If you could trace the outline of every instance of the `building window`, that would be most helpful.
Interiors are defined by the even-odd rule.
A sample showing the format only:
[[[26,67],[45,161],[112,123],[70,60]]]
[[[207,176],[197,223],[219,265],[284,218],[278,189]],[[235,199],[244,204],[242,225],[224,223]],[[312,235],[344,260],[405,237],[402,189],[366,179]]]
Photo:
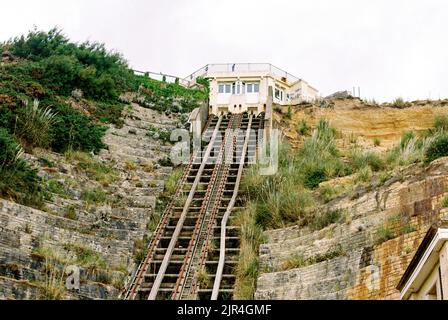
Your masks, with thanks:
[[[238,81],[234,83],[233,82],[232,89],[232,94],[240,95],[241,94],[245,94],[246,92],[246,83],[245,83]]]
[[[249,83],[246,85],[247,89],[247,93],[259,93],[260,88],[260,84],[258,83]]]
[[[279,87],[277,87],[276,86],[274,95],[275,99],[276,99],[280,101],[284,101],[285,94],[283,89]]]
[[[280,100],[280,90],[279,89],[275,89],[275,98],[279,100]]]
[[[230,84],[219,84],[219,88],[218,90],[219,94],[230,94],[232,90],[232,85]]]
[[[218,84],[218,93],[221,94],[230,94],[239,95],[249,93],[259,93],[260,89],[260,84],[258,83],[248,83],[237,81],[237,82],[230,84]]]

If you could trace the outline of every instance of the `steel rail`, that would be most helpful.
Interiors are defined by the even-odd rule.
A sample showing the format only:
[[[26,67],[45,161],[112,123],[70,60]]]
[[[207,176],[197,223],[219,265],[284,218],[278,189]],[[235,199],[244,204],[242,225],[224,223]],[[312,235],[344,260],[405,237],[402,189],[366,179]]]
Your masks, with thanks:
[[[153,239],[148,246],[148,252],[144,260],[140,264],[134,275],[131,285],[125,296],[125,300],[134,300],[137,294],[137,292],[143,281],[145,275],[148,269],[151,262],[152,257],[154,250],[158,245],[161,236],[167,224],[169,216],[171,212],[173,207],[173,203],[171,202],[164,211],[161,219],[154,233]],[[176,190],[174,194],[175,197],[179,196],[181,192],[183,185],[187,178],[196,157],[197,156],[193,155],[190,160],[190,162],[184,173]]]
[[[202,248],[200,260],[198,270],[204,270],[206,266],[207,257],[209,253],[209,246],[211,241],[212,241],[216,219],[218,212],[218,208],[212,213],[212,215],[207,230],[208,230],[207,237],[206,241]],[[238,131],[232,135],[232,143],[226,152],[226,156],[231,158],[229,162],[227,157],[226,159],[226,163],[225,170],[227,175],[230,169],[233,159],[234,153],[236,156],[237,148],[237,138],[240,132]],[[240,130],[243,119],[240,115],[238,126]],[[198,283],[197,280],[192,289],[194,291],[198,289]],[[226,183],[225,179],[222,186],[223,189]]]
[[[168,223],[168,219],[173,208],[173,202],[172,200],[165,210],[153,236],[153,240],[148,246],[148,252],[144,260],[140,264],[135,273],[130,284],[129,288],[124,297],[125,300],[135,300],[138,290],[141,286],[144,278],[144,276],[147,272],[150,265],[153,254],[155,249],[158,245],[163,232],[165,228]],[[174,195],[175,199],[181,194],[183,186],[186,181],[194,163],[197,157],[201,157],[200,152],[199,155],[195,154],[191,157],[189,164],[180,180]],[[210,117],[204,129],[204,132],[209,128],[213,117]],[[215,126],[215,129],[220,127],[219,126]]]
[[[205,155],[203,159],[195,180],[181,215],[174,232],[159,270],[156,278],[152,286],[150,294],[148,300],[155,300],[157,296],[159,290],[169,264],[179,236],[181,232],[190,206],[193,200],[196,190],[201,178],[209,157],[214,146],[214,143],[219,132],[220,126],[223,118],[220,117],[217,124],[211,140],[209,144]]]
[[[250,117],[244,144],[238,173],[234,191],[232,198],[229,204],[226,212],[223,218],[221,225],[220,257],[219,261],[211,300],[214,301],[218,300],[221,285],[225,262],[226,239],[226,235],[227,223],[229,218],[231,214],[236,202],[240,184],[242,177],[245,164],[245,160],[250,137],[252,123],[253,119],[253,115],[250,115]]]
[[[185,294],[186,287],[185,286],[191,276],[191,269],[195,270],[194,260],[198,249],[201,248],[199,259],[198,270],[202,268],[205,255],[203,247],[208,245],[209,239],[212,232],[213,234],[213,227],[216,216],[223,194],[230,167],[228,158],[229,150],[233,150],[229,156],[233,157],[235,145],[235,131],[229,131],[229,129],[239,129],[241,125],[242,119],[240,115],[234,115],[229,123],[228,129],[218,157],[219,161],[217,171],[217,176],[220,176],[214,180],[213,192],[212,194],[213,198],[210,203],[207,204],[208,220],[205,214],[199,225],[199,233],[204,234],[201,245],[201,238],[196,239],[192,239],[193,245],[193,252],[191,252],[191,256],[186,260],[182,268],[181,276],[179,278],[173,293],[173,299],[182,299]],[[190,294],[194,294],[196,285],[194,280],[190,288]]]
[[[178,299],[179,289],[183,286],[186,276],[184,275],[188,274],[190,267],[190,263],[195,251],[197,243],[199,239],[202,225],[208,210],[211,204],[210,202],[215,188],[215,184],[217,180],[219,174],[221,170],[221,160],[222,154],[226,144],[227,136],[227,131],[230,128],[234,120],[232,117],[228,124],[227,130],[226,130],[225,137],[222,142],[219,151],[219,153],[216,159],[215,165],[204,200],[201,207],[195,226],[194,231],[190,240],[186,255],[185,254],[184,262],[179,273],[179,276],[174,288],[172,297],[173,301]]]

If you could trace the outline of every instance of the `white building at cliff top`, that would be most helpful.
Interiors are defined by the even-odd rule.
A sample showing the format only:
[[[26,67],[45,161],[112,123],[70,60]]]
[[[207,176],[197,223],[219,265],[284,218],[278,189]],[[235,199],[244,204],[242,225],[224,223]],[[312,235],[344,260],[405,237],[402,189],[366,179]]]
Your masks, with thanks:
[[[209,113],[216,115],[226,113],[242,113],[246,112],[258,114],[266,111],[266,107],[270,98],[268,92],[272,92],[273,105],[286,106],[296,105],[305,102],[311,102],[319,98],[319,92],[305,81],[294,76],[270,64],[247,63],[249,64],[213,64],[205,66],[187,78],[183,79],[183,83],[188,83],[189,86],[195,86],[197,78],[205,78],[210,80]]]

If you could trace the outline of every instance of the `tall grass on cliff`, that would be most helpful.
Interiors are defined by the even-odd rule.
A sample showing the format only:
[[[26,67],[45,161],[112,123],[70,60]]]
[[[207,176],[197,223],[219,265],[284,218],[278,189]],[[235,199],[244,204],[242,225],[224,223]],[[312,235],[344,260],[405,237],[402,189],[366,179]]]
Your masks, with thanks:
[[[257,213],[256,212],[257,209],[255,203],[249,203],[236,217],[234,223],[241,227],[241,240],[239,261],[236,273],[235,295],[233,296],[238,300],[253,300],[256,288],[256,283],[259,272],[259,246],[264,242],[262,229],[256,220]]]
[[[328,121],[321,120],[311,137],[305,140],[304,144],[295,157],[293,164],[297,175],[302,181],[304,186],[310,189],[314,189],[318,187],[320,183],[334,177],[343,176],[349,172],[349,168],[345,166],[339,156],[339,152],[335,142],[337,131],[331,127]]]
[[[279,228],[292,224],[307,225],[313,223],[312,210],[315,206],[317,201],[313,195],[313,191],[320,183],[333,177],[343,175],[350,171],[341,160],[335,142],[336,132],[327,121],[321,120],[312,136],[306,139],[303,146],[297,152],[291,151],[286,143],[281,144],[279,150],[279,171],[273,176],[260,176],[259,167],[254,166],[249,169],[242,182],[241,189],[244,193],[248,201],[245,209],[241,211],[236,219],[236,224],[241,227],[242,237],[235,292],[235,298],[240,299],[253,299],[256,288],[256,282],[259,272],[258,250],[263,241],[263,230],[270,228]]]
[[[57,114],[52,111],[50,107],[43,108],[39,108],[39,102],[36,98],[31,106],[26,106],[19,115],[17,119],[17,130],[16,134],[33,146],[42,147],[49,147],[51,140],[50,134],[51,132],[51,128],[56,122]]]
[[[393,166],[401,166],[416,163],[424,163],[428,164],[438,158],[448,156],[448,133],[445,128],[445,124],[438,122],[436,117],[435,124],[435,129],[429,131],[418,137],[415,132],[411,131],[404,133],[400,142],[396,147],[391,150],[387,156],[387,162]]]
[[[278,228],[293,223],[304,223],[309,220],[307,216],[309,209],[315,206],[316,202],[312,194],[319,184],[332,178],[346,175],[352,171],[341,159],[335,142],[336,132],[327,121],[321,120],[312,136],[306,139],[302,147],[297,152],[292,152],[285,143],[281,144],[279,151],[279,169],[276,175],[270,176],[260,176],[258,168],[254,165],[248,172],[242,182],[242,189],[246,194],[249,200],[255,202],[257,209],[256,222],[267,228]]]
[[[425,149],[425,154],[424,161],[428,164],[433,161],[439,158],[448,156],[448,115],[436,115],[434,119],[434,129],[429,131],[429,135],[427,147]]]
[[[366,183],[377,173],[391,170],[398,166],[403,166],[426,161],[431,161],[441,156],[448,155],[448,135],[444,129],[448,121],[436,119],[435,124],[436,129],[419,136],[413,132],[405,132],[399,144],[386,154],[381,155],[371,151],[365,152],[358,148],[354,148],[348,151],[348,154],[342,155],[336,144],[337,132],[327,121],[321,120],[311,136],[306,139],[301,147],[296,151],[291,151],[285,142],[280,146],[279,157],[279,170],[274,176],[259,176],[259,168],[255,166],[250,168],[243,179],[241,189],[245,192],[247,199],[256,206],[256,222],[264,228],[279,228],[294,223],[306,226],[311,220],[309,216],[320,199],[313,193],[322,183],[335,178],[356,174],[355,183]]]

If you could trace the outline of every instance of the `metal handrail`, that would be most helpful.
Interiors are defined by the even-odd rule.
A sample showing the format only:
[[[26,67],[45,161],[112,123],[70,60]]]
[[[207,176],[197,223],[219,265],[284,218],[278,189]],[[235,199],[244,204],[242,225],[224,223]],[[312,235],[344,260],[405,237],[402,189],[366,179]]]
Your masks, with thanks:
[[[290,85],[302,80],[301,79],[277,67],[270,63],[216,63],[214,64],[208,64],[184,78],[168,74],[146,71],[133,70],[134,73],[140,75],[150,75],[155,76],[155,79],[160,81],[164,79],[168,83],[174,83],[178,82],[181,86],[190,87],[196,84],[196,80],[201,77],[206,77],[210,74],[222,72],[266,72],[279,78],[284,78]]]
[[[191,82],[187,81],[181,77],[176,76],[163,73],[158,73],[150,71],[146,71],[132,70],[136,75],[144,76],[147,75],[151,75],[154,77],[150,77],[155,80],[162,81],[164,78],[167,83],[174,83],[178,82],[179,84],[183,86],[188,87],[190,86]]]

